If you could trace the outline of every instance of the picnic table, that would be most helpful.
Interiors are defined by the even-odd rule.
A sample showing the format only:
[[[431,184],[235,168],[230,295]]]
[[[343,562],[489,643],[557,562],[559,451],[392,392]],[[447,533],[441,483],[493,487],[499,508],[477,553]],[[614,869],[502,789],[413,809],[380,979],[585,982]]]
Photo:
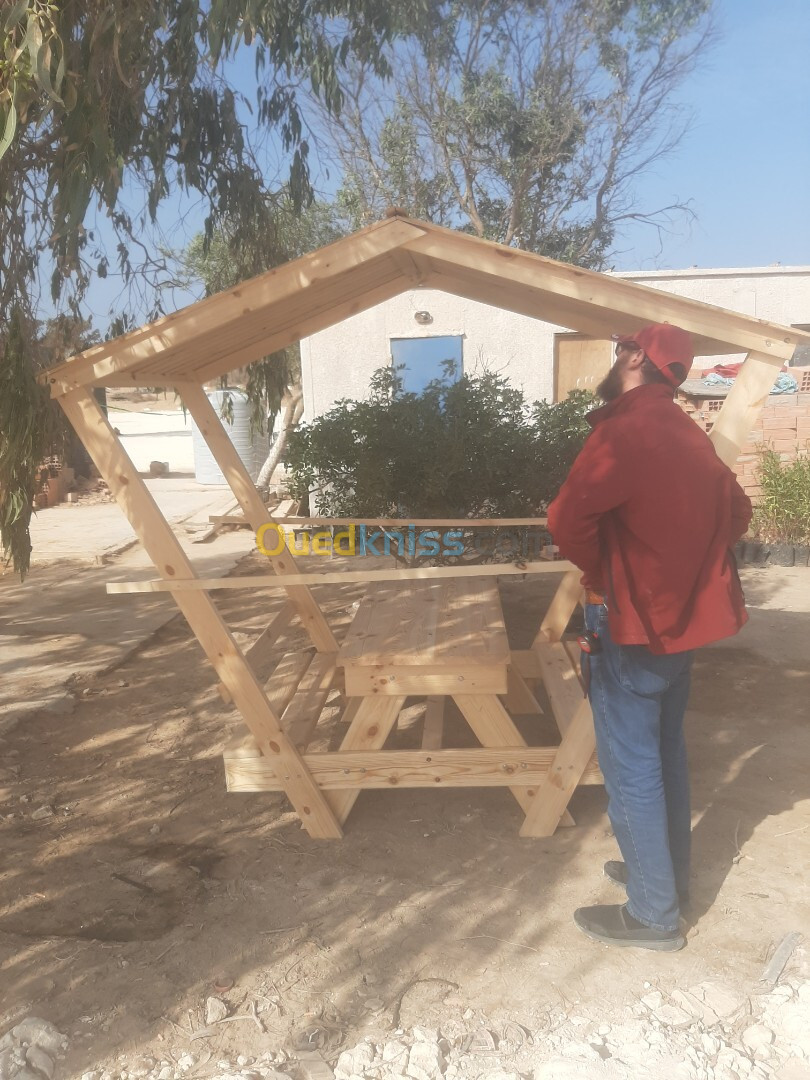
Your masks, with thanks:
[[[587,737],[589,713],[571,657],[562,644],[540,642],[530,650],[511,651],[496,576],[369,584],[340,647],[335,654],[283,659],[266,687],[270,700],[283,707],[281,721],[342,826],[362,790],[425,787],[508,787],[524,814],[521,835],[546,835],[560,823],[573,824],[566,806],[577,783],[601,783],[601,777]],[[230,791],[285,790],[286,777],[262,751],[256,740],[246,733],[233,739],[224,752],[227,786]],[[327,696],[337,684],[345,691],[344,723],[349,725],[337,750],[307,753]],[[510,715],[543,716],[533,688],[543,679],[562,738],[560,745],[529,746]],[[408,698],[425,700],[420,749],[385,748]],[[446,702],[453,701],[481,746],[460,748],[445,746]],[[574,728],[568,745],[565,736],[579,710],[586,740]]]

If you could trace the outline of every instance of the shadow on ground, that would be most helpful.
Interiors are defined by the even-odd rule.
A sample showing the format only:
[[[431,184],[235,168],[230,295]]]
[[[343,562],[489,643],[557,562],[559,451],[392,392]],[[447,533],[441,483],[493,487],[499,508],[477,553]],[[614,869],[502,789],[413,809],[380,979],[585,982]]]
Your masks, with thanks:
[[[0,881],[0,942],[3,1024],[30,1011],[51,1019],[74,1039],[71,1066],[78,1073],[112,1052],[140,1050],[159,1037],[186,1047],[204,998],[218,987],[238,1016],[253,1002],[267,1003],[265,1036],[249,1021],[225,1024],[203,1043],[222,1057],[231,1046],[276,1046],[318,1016],[351,1039],[375,1025],[424,1023],[466,1004],[538,1028],[550,1007],[641,992],[645,979],[668,984],[714,975],[753,983],[774,939],[810,923],[810,907],[803,875],[810,853],[807,702],[810,690],[808,667],[775,662],[746,647],[745,635],[699,654],[688,722],[694,785],[696,922],[686,952],[668,955],[611,951],[580,936],[570,916],[578,904],[619,899],[600,875],[602,861],[615,855],[600,788],[582,788],[571,803],[577,826],[540,841],[519,840],[520,811],[508,792],[496,789],[362,793],[341,842],[310,841],[281,794],[226,795],[219,753],[238,718],[217,697],[216,679],[179,616],[113,671],[90,681],[72,717],[38,716],[0,742],[4,860]],[[513,646],[526,648],[557,584],[544,578],[503,580],[502,593]],[[255,633],[281,605],[278,593],[227,592],[217,599],[237,634]],[[341,633],[359,591],[350,585],[323,590],[329,622]],[[416,745],[418,709],[409,709],[397,737],[399,746]],[[808,638],[807,614],[779,612],[798,637]],[[542,744],[545,720],[521,723],[529,741]],[[458,745],[473,741],[457,715],[448,729]],[[307,645],[302,631],[291,630],[282,650]],[[326,737],[339,739],[341,728],[333,706]],[[757,608],[752,619],[764,627],[772,613]],[[92,1036],[92,1053],[83,1049],[82,1034]]]

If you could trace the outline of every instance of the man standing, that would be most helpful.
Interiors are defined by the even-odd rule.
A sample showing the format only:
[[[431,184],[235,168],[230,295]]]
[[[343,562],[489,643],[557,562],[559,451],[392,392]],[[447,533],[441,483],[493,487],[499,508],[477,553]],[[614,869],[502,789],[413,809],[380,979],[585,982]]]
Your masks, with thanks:
[[[678,920],[689,893],[690,827],[689,779],[683,728],[694,648],[734,634],[748,621],[732,548],[750,524],[751,504],[728,467],[719,460],[709,439],[673,400],[675,388],[685,379],[694,356],[688,333],[670,324],[653,324],[616,341],[616,363],[596,391],[606,404],[589,415],[592,431],[548,514],[550,531],[562,554],[582,569],[586,595],[583,670],[594,717],[598,754],[609,799],[608,814],[624,860],[607,862],[605,875],[627,889],[627,903],[577,909],[574,921],[588,935],[602,942],[661,950],[681,949],[685,943]]]

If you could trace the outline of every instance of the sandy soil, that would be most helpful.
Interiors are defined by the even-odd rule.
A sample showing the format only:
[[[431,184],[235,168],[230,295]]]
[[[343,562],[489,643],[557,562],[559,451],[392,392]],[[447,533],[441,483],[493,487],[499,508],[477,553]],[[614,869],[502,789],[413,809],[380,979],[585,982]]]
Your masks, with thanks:
[[[764,602],[754,614],[755,632],[699,654],[688,721],[693,776],[695,860],[694,911],[687,950],[674,955],[612,950],[583,938],[570,919],[574,906],[620,898],[601,876],[602,861],[615,856],[602,788],[581,788],[571,804],[578,825],[539,842],[518,839],[519,810],[507,791],[487,790],[366,792],[359,798],[342,843],[310,841],[281,795],[226,795],[219,754],[237,719],[218,697],[215,677],[179,616],[120,666],[81,685],[81,702],[71,717],[38,716],[0,741],[0,985],[0,1030],[31,1011],[51,1020],[73,1040],[67,1075],[79,1074],[113,1053],[144,1053],[150,1046],[191,1046],[189,1032],[202,1026],[201,1004],[216,988],[238,1016],[259,1002],[266,1034],[250,1021],[223,1023],[205,1043],[214,1058],[293,1044],[315,1019],[335,1032],[331,1052],[376,1029],[435,1022],[473,1006],[496,1021],[515,1020],[535,1030],[552,1009],[625,999],[647,982],[665,989],[714,977],[744,989],[756,980],[775,941],[788,931],[810,928],[810,782],[806,765],[810,752],[808,616],[768,610]],[[557,582],[546,578],[501,580],[512,645],[526,648]],[[220,593],[222,610],[235,631],[254,634],[280,604],[278,596]],[[333,627],[346,625],[357,589],[332,587],[326,609]],[[420,707],[413,705],[395,737],[400,746],[416,745]],[[469,746],[473,740],[458,715],[451,717],[447,741]],[[791,645],[781,660],[768,629],[770,618]],[[521,724],[530,741],[546,742],[544,722]],[[324,738],[334,744],[341,732],[334,708]],[[284,651],[306,640],[299,630],[284,639]],[[240,570],[264,571],[255,555]],[[765,572],[759,584],[760,601],[769,594]]]

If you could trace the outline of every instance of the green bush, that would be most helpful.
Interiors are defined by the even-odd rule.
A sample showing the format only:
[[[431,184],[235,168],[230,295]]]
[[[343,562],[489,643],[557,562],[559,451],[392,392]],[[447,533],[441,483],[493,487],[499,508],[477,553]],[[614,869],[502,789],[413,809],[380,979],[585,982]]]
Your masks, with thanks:
[[[762,489],[762,494],[754,512],[751,530],[762,541],[801,544],[810,544],[810,456],[806,453],[794,461],[782,462],[779,455],[771,449],[762,450],[759,471],[759,482]]]
[[[347,517],[514,517],[540,514],[558,490],[589,430],[584,418],[593,401],[592,395],[577,391],[561,404],[538,402],[528,406],[521,391],[510,386],[506,379],[494,373],[466,376],[450,384],[437,379],[422,394],[404,393],[398,372],[388,366],[375,372],[367,401],[341,400],[327,413],[291,435],[287,458],[291,494],[300,498],[310,492],[318,514]]]

